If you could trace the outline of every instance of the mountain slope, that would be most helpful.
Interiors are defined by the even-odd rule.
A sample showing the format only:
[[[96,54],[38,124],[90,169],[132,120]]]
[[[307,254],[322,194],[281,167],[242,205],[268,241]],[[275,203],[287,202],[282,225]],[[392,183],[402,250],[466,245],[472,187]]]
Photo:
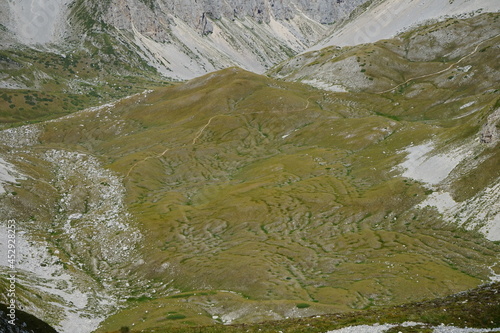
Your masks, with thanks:
[[[358,311],[350,313],[333,314],[296,319],[291,319],[279,321],[271,321],[250,325],[242,325],[210,326],[190,328],[186,327],[163,331],[159,327],[155,332],[183,333],[194,332],[218,333],[225,332],[307,332],[329,333],[352,332],[403,332],[407,333],[418,332],[498,332],[500,325],[498,310],[500,303],[499,283],[494,283],[444,298],[440,298],[422,302],[406,304],[393,307],[374,310]]]
[[[491,89],[491,83],[498,70],[495,51],[500,33],[498,26],[498,14],[488,13],[469,20],[448,19],[440,23],[422,27],[400,35],[396,39],[380,41],[372,44],[341,48],[331,47],[299,55],[275,67],[270,73],[276,77],[292,81],[298,80],[325,89],[344,91],[367,91],[375,93],[396,92],[408,88],[416,93],[417,88],[423,91],[422,82],[428,82],[438,87],[452,85],[458,83],[471,94]],[[482,52],[489,52],[489,57],[481,57]],[[479,63],[486,58],[487,64]]]
[[[14,46],[0,51],[0,119],[2,123],[0,127],[4,128],[13,124],[45,120],[61,116],[96,105],[101,104],[142,91],[150,87],[163,86],[167,84],[159,74],[139,58],[135,56],[124,46],[110,46],[109,42],[104,38],[92,43],[84,43],[85,50],[64,49],[54,50],[37,50],[24,46]],[[125,58],[129,59],[125,64]]]
[[[203,1],[120,1],[58,0],[47,3],[31,0],[1,2],[0,5],[0,119],[5,123],[45,120],[103,103],[164,84],[165,77],[176,80],[190,78],[234,65],[260,72],[308,47],[321,38],[331,22],[345,16],[365,0],[334,3],[323,1],[312,3],[301,1],[225,2]]]
[[[101,294],[95,308],[81,304],[80,313],[109,313],[109,301],[133,308],[118,315],[124,325],[139,324],[131,313],[140,314],[161,306],[169,311],[179,311],[179,300],[190,299],[182,313],[196,322],[207,323],[220,319],[225,322],[252,321],[328,312],[395,303],[459,291],[474,286],[490,276],[489,266],[494,266],[497,247],[475,235],[448,225],[434,212],[412,209],[427,196],[422,184],[399,177],[393,169],[402,158],[397,153],[411,141],[428,139],[431,134],[445,135],[454,130],[417,123],[393,120],[373,113],[374,104],[386,105],[388,101],[355,95],[346,98],[289,83],[283,83],[231,68],[181,85],[128,99],[113,106],[92,110],[31,127],[36,139],[21,145],[18,136],[29,129],[8,130],[11,141],[2,141],[12,152],[5,157],[25,175],[40,174],[25,181],[2,200],[3,210],[21,221],[36,218],[27,228],[31,242],[53,249],[43,262],[61,262],[70,275],[63,278],[72,282],[64,292],[66,297],[83,292],[82,286],[92,286],[93,294],[87,296],[87,302]],[[306,300],[310,307],[300,311],[295,305]],[[169,297],[181,291],[200,291],[196,297],[190,293]],[[28,275],[23,283],[36,288]]]
[[[465,18],[486,12],[498,12],[500,8],[498,2],[491,0],[470,1],[466,0],[425,0],[421,1],[401,0],[378,0],[370,2],[355,12],[348,18],[337,23],[333,26],[331,35],[307,51],[319,50],[329,46],[352,46],[364,43],[372,43],[384,39],[391,38],[404,31],[408,31],[426,23],[439,21],[449,18]]]
[[[44,309],[44,319],[68,332],[70,323],[83,323],[91,313],[104,316],[84,325],[94,327],[117,306],[125,309],[103,322],[102,331],[131,326],[145,330],[170,315],[184,320],[165,319],[162,326],[257,321],[309,315],[394,304],[462,291],[486,281],[497,271],[498,246],[478,233],[484,225],[469,225],[470,231],[450,223],[438,210],[421,206],[433,197],[432,191],[449,191],[458,202],[471,199],[499,180],[495,170],[497,140],[480,144],[482,127],[495,128],[498,96],[490,91],[495,87],[494,76],[481,75],[485,88],[468,89],[466,83],[476,79],[473,75],[440,85],[440,89],[381,93],[359,92],[350,94],[329,92],[290,82],[280,81],[232,68],[176,85],[136,95],[113,104],[88,110],[49,122],[2,131],[2,157],[23,175],[14,187],[6,185],[7,192],[2,199],[2,211],[22,222],[24,247],[35,253],[26,257],[19,268],[28,270],[36,262],[48,263],[51,270],[35,268],[39,275],[26,274],[21,283],[49,297],[54,294],[52,310]],[[475,159],[460,159],[456,168],[446,169],[437,180],[421,179],[405,161],[412,160],[412,148],[431,143],[434,150],[426,151],[428,158],[444,155],[458,147],[472,147]],[[479,74],[494,58],[488,48],[465,59]],[[484,26],[497,19],[493,14],[456,24]],[[442,101],[455,99],[457,87],[453,82],[462,82],[457,108],[439,107]],[[43,305],[27,293],[19,298],[34,305],[33,313],[42,316]],[[472,175],[482,187],[471,189],[459,185]],[[52,289],[37,290],[41,276]],[[417,32],[408,39],[416,43],[420,36]],[[86,302],[69,302],[77,295]],[[433,103],[422,103],[432,94]]]
[[[343,48],[330,48],[301,55],[277,67],[273,75],[289,80],[298,81],[334,90],[354,90],[370,92],[391,98],[404,97],[396,106],[397,111],[384,110],[379,113],[399,119],[414,120],[441,121],[451,126],[463,118],[468,119],[481,110],[481,101],[487,101],[494,97],[498,88],[495,78],[499,70],[497,49],[500,36],[498,25],[499,15],[490,13],[467,20],[451,19],[402,34],[396,39],[383,41],[368,45]],[[448,220],[471,226],[480,226],[490,240],[499,240],[498,224],[499,212],[495,195],[485,207],[484,200],[496,191],[498,173],[494,170],[478,170],[477,165],[466,158],[475,157],[485,169],[491,169],[490,164],[498,157],[489,149],[481,148],[480,140],[495,146],[498,139],[497,123],[498,119],[498,105],[492,104],[487,122],[477,126],[482,126],[475,138],[449,140],[446,148],[434,142],[408,149],[410,161],[403,166],[410,169],[405,175],[428,183],[437,192],[421,206],[435,206]],[[476,173],[487,175],[489,187],[477,187],[472,191],[459,179],[467,173],[469,178],[482,178],[470,175]],[[446,170],[436,182],[428,173],[438,174],[436,167]],[[445,90],[458,85],[459,89],[441,95]],[[421,105],[415,105],[413,100],[419,100]],[[438,183],[447,183],[441,189]],[[460,198],[458,203],[451,196]],[[480,186],[485,186],[486,182],[482,181]]]

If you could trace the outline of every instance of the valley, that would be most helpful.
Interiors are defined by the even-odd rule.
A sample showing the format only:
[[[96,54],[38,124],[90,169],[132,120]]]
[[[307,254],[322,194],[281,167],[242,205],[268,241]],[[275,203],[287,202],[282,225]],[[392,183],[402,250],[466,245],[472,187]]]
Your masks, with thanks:
[[[2,84],[0,106],[0,228],[7,219],[18,222],[18,276],[17,303],[61,332],[116,332],[127,326],[134,332],[203,332],[271,331],[281,324],[284,332],[309,332],[304,325],[318,325],[317,333],[348,326],[384,323],[375,319],[397,312],[389,323],[416,321],[433,328],[441,322],[465,328],[467,307],[447,317],[437,315],[452,294],[473,290],[465,301],[478,308],[484,305],[484,321],[479,313],[474,328],[500,328],[495,292],[500,274],[499,138],[500,128],[498,73],[499,13],[479,13],[472,17],[452,17],[411,28],[395,37],[366,44],[309,49],[328,28],[324,22],[367,15],[354,11],[354,4],[345,4],[339,16],[307,21],[319,13],[296,2],[293,13],[274,8],[262,13],[243,7],[233,26],[222,4],[208,16],[210,41],[198,34],[192,39],[181,39],[189,13],[176,2],[174,22],[162,23],[169,36],[147,35],[159,28],[139,25],[148,14],[148,3],[115,1],[100,24],[91,23],[97,17],[84,11],[100,9],[90,1],[76,1],[68,8],[90,35],[73,49],[46,50],[31,51],[28,45],[0,50]],[[209,64],[217,35],[247,33],[250,25],[259,30],[250,48],[267,52],[276,58],[261,57],[258,63],[232,57],[233,51],[225,51],[226,60]],[[312,39],[285,50],[267,34],[276,24],[301,26]],[[193,43],[204,57],[171,54],[174,36],[183,43]],[[400,313],[391,307],[414,303],[428,311],[423,315]],[[176,70],[165,54],[178,58],[177,67],[195,59],[197,64]],[[320,319],[328,314],[344,319],[335,326]],[[472,301],[477,293],[492,300],[493,306]],[[205,0],[191,13],[195,19],[207,10]],[[89,33],[99,26],[112,34]],[[2,270],[0,285],[6,288],[8,282]],[[166,6],[166,2],[151,2],[152,8]],[[371,319],[356,319],[354,313],[363,313]],[[6,249],[7,238],[2,237],[0,245]],[[259,38],[273,46],[258,45]],[[240,23],[246,29],[232,31]]]

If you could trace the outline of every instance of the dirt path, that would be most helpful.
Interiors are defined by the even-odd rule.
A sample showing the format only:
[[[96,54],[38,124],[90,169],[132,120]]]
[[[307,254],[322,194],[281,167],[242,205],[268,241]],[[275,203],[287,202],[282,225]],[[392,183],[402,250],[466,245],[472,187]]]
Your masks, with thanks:
[[[246,114],[255,114],[270,113],[274,113],[278,112],[283,113],[288,113],[304,111],[309,107],[311,97],[309,97],[306,102],[306,104],[303,108],[295,110],[287,111],[264,111],[245,113]],[[219,117],[231,115],[232,114],[222,114],[220,115],[216,115],[210,118],[208,122],[202,127],[192,142],[193,145],[196,144],[197,139],[202,135],[204,130],[209,126],[211,122],[214,118]]]
[[[237,114],[218,114],[220,115],[215,115],[211,117],[208,121],[197,133],[193,139],[191,145],[195,145],[207,127],[211,124],[212,120],[218,117],[228,116],[233,115],[239,115]],[[125,177],[128,178],[135,167],[140,164],[150,159],[163,157],[171,148],[167,148],[160,154],[152,156],[149,156],[143,159],[138,161],[130,167]],[[256,112],[246,113],[244,114],[255,114],[270,113],[274,113],[278,112],[283,113],[302,112],[309,108],[310,104],[310,100],[312,97],[307,98],[305,106],[299,109],[287,111],[260,111]]]
[[[133,165],[132,166],[127,173],[125,177],[126,178],[128,178],[133,169],[139,164],[144,162],[150,159],[155,158],[160,158],[164,156],[170,149],[171,148],[167,148],[160,154],[152,156],[150,156],[138,161]]]

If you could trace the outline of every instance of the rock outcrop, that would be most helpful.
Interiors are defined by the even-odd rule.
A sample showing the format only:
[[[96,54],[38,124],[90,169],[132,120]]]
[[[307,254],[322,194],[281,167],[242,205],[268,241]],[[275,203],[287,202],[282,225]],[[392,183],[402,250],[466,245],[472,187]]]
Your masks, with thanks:
[[[493,113],[488,116],[486,124],[483,125],[480,135],[482,143],[484,143],[493,145],[497,143],[500,138],[500,109],[496,109]]]

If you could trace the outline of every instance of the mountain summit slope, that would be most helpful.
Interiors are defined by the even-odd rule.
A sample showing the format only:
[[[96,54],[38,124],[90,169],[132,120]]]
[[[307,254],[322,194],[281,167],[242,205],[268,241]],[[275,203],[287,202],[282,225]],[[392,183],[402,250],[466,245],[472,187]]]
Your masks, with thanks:
[[[498,1],[492,0],[423,0],[419,1],[405,0],[376,0],[368,3],[349,17],[335,24],[332,28],[332,34],[307,51],[318,50],[330,46],[351,46],[366,43],[372,43],[384,39],[391,38],[402,32],[410,30],[431,21],[437,21],[449,18],[465,18],[486,12],[498,12],[500,8]]]

